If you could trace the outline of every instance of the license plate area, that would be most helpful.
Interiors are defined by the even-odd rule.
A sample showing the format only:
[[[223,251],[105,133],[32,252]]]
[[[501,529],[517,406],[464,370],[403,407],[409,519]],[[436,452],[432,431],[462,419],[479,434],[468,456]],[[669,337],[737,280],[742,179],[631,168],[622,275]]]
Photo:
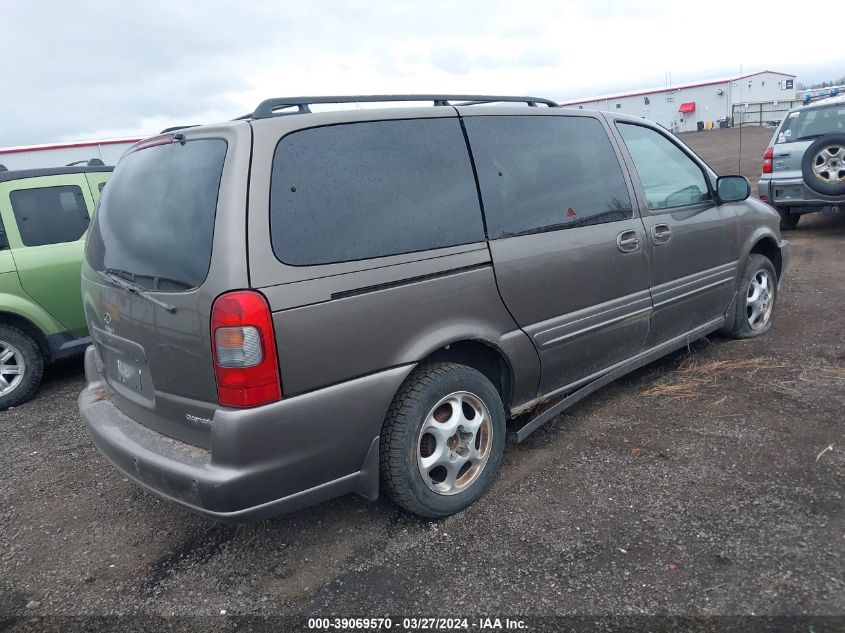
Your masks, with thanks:
[[[100,358],[103,377],[108,385],[122,396],[146,408],[154,408],[154,388],[143,348],[139,344],[96,327],[90,327],[92,336]]]
[[[132,363],[124,359],[117,357],[115,364],[116,366],[115,377],[120,383],[136,392],[140,393],[142,389],[141,378],[141,369]]]

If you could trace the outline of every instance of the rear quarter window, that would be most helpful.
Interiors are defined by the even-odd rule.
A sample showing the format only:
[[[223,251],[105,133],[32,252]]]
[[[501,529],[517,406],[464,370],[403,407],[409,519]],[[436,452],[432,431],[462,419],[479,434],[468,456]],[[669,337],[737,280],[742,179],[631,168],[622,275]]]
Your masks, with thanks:
[[[88,209],[80,186],[57,186],[10,191],[10,201],[22,242],[28,247],[77,241],[82,237],[89,225]]]
[[[272,169],[270,201],[271,242],[276,257],[285,264],[302,266],[361,260],[478,242],[484,239],[483,224],[470,161],[460,124],[456,118],[353,123],[301,130],[282,138],[275,151]]]

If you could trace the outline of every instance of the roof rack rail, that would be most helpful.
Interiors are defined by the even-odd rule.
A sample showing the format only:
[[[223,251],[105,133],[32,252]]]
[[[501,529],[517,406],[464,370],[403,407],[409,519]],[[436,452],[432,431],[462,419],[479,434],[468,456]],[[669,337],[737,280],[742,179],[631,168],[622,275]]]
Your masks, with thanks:
[[[169,127],[164,129],[159,132],[159,134],[164,134],[174,132],[180,130],[187,129],[200,126],[199,124],[193,124],[189,125],[184,125]]]
[[[362,95],[271,98],[260,103],[251,116],[253,120],[297,113],[311,113],[310,106],[317,104],[363,103],[418,101],[432,101],[434,106],[465,105],[473,105],[491,103],[525,103],[529,106],[535,107],[541,104],[551,107],[560,107],[558,103],[544,98],[518,96],[411,94],[401,95]],[[297,112],[280,112],[278,111],[296,107]],[[461,101],[452,105],[451,101]]]
[[[66,166],[77,166],[81,165],[90,166],[105,166],[104,162],[98,158],[90,158],[92,159],[87,159],[75,161],[67,164]]]

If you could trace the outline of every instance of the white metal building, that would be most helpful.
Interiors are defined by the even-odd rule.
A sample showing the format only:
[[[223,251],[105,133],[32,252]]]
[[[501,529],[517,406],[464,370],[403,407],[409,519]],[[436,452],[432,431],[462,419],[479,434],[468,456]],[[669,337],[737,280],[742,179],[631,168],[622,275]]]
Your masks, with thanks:
[[[140,139],[107,139],[102,140],[23,146],[0,148],[0,164],[11,170],[64,166],[70,163],[78,161],[86,161],[94,158],[102,160],[105,165],[115,165],[122,153]]]
[[[727,78],[578,100],[560,103],[564,106],[615,112],[644,118],[659,123],[669,129],[680,132],[697,130],[699,122],[711,121],[717,127],[720,120],[732,120],[735,105],[743,108],[758,104],[769,104],[795,100],[795,75],[767,70]]]

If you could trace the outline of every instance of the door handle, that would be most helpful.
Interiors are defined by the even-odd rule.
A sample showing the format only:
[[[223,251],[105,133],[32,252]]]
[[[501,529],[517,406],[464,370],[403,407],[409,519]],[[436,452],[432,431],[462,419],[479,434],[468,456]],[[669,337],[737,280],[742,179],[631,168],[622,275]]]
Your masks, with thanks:
[[[670,227],[666,224],[657,224],[651,227],[652,240],[655,245],[661,245],[666,244],[671,241],[672,233]]]
[[[637,233],[633,230],[627,230],[618,234],[616,241],[618,249],[623,253],[634,252],[640,249],[640,241]]]

